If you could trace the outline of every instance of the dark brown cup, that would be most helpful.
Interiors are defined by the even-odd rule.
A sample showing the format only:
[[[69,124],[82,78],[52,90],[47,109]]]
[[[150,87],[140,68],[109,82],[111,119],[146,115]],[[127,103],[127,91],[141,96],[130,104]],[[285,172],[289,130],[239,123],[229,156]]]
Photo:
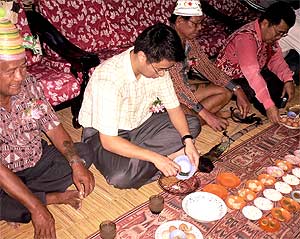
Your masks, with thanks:
[[[164,198],[160,195],[152,195],[151,197],[150,195],[149,202],[149,207],[150,211],[154,214],[158,214],[163,210],[164,206]]]
[[[107,220],[105,221],[104,221],[100,224],[99,229],[100,235],[102,239],[114,239],[116,236],[116,224],[114,222]]]

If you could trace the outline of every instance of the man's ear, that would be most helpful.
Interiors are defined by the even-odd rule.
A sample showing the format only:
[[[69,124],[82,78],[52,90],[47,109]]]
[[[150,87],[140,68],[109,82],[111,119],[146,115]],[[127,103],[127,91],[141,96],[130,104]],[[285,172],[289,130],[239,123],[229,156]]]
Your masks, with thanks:
[[[140,63],[145,64],[146,64],[147,60],[147,58],[144,52],[143,51],[139,51],[137,54],[138,59]]]
[[[266,19],[265,19],[260,23],[262,24],[260,24],[262,29],[265,29],[271,26],[269,21]]]
[[[183,17],[179,16],[176,18],[175,25],[176,26],[178,26],[182,24],[183,22],[184,24],[185,19]]]

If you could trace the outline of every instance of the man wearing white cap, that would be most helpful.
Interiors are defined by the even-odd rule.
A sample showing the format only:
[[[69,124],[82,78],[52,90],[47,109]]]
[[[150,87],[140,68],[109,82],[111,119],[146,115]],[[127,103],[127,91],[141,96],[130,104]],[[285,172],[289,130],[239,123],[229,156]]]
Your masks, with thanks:
[[[176,92],[181,104],[194,111],[211,127],[215,130],[221,131],[226,128],[228,124],[227,120],[221,117],[223,116],[220,111],[229,101],[231,98],[233,92],[237,97],[237,104],[239,109],[244,117],[246,116],[250,109],[250,105],[244,93],[239,86],[230,82],[230,78],[215,66],[202,51],[198,42],[193,39],[200,34],[201,24],[204,17],[202,11],[200,1],[194,0],[179,0],[173,13],[169,20],[180,37],[185,48],[186,58],[184,62],[177,63],[170,71],[173,82]],[[193,92],[188,82],[188,76],[187,72],[192,68],[200,73],[212,83],[204,88],[199,87],[196,91]]]
[[[25,49],[22,45],[23,40],[15,26],[9,21],[2,18],[0,24],[0,153],[0,220],[17,223],[27,223],[31,220],[34,227],[34,238],[56,238],[54,218],[45,206],[51,204],[68,204],[77,209],[81,207],[81,200],[92,192],[94,185],[94,179],[92,174],[86,167],[91,165],[94,155],[89,146],[83,143],[73,144],[72,140],[63,127],[51,106],[46,100],[39,82],[26,73]],[[43,131],[54,144],[49,146],[41,137]],[[77,190],[65,190],[74,183]]]

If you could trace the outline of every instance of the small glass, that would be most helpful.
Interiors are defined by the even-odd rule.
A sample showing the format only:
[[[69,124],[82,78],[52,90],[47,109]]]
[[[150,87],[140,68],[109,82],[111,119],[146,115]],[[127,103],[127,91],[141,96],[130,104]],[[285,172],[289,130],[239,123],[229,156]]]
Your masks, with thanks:
[[[149,202],[149,207],[150,211],[154,214],[158,214],[163,210],[164,206],[164,198],[160,195],[152,195],[151,197],[150,195]]]
[[[106,220],[101,223],[99,227],[100,235],[102,239],[114,239],[116,236],[116,224],[112,221]]]

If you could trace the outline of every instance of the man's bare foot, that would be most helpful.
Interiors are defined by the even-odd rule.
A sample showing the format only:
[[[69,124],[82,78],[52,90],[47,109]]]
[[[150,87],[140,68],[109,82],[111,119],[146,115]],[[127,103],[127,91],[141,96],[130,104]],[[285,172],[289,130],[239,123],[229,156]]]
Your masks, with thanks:
[[[221,118],[227,119],[231,117],[231,112],[227,111],[220,111],[216,113],[216,117],[217,116]]]
[[[50,193],[46,194],[46,199],[47,205],[54,204],[67,204],[71,206],[77,210],[78,209],[80,209],[82,204],[81,201],[80,193],[76,190],[69,190],[64,192],[60,192]]]
[[[15,229],[19,228],[21,224],[16,222],[7,222],[8,225],[14,229]]]

